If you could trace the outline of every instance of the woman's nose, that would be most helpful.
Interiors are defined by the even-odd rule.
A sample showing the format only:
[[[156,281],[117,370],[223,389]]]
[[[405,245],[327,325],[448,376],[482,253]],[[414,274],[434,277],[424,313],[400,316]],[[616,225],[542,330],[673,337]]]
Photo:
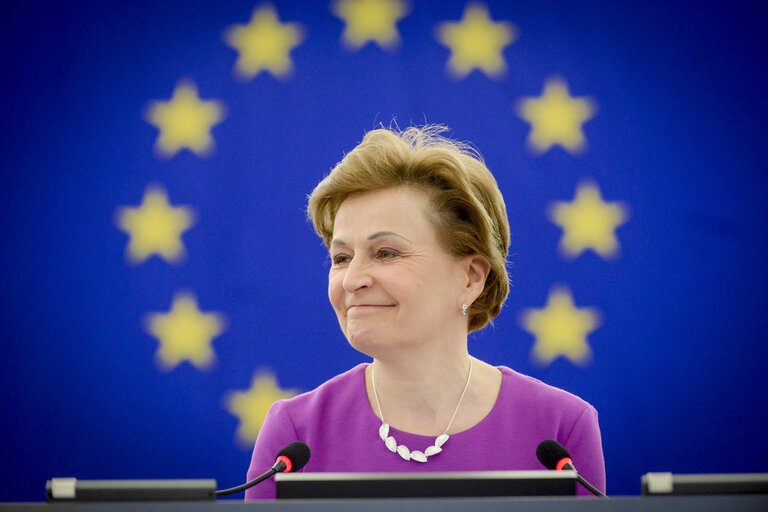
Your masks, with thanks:
[[[350,293],[354,293],[363,288],[370,287],[372,283],[372,279],[370,275],[370,266],[359,257],[353,257],[348,266],[342,283],[345,290]]]

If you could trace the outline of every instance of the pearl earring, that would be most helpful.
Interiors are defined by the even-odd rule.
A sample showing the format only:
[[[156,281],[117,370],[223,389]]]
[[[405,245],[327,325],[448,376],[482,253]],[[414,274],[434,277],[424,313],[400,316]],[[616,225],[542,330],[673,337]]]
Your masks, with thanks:
[[[461,312],[462,316],[466,317],[467,313],[468,306],[466,304],[462,304],[461,308]]]

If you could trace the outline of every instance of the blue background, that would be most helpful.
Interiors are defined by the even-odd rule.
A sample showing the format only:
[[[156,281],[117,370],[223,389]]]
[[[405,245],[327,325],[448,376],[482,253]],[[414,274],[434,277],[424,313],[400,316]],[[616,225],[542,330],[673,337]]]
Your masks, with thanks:
[[[506,197],[512,234],[511,294],[495,325],[471,337],[470,352],[491,363],[507,365],[585,398],[599,409],[610,494],[638,494],[643,472],[766,472],[768,282],[764,255],[768,233],[765,88],[768,11],[764,2],[578,2],[555,0],[538,2],[489,2],[491,18],[515,23],[521,37],[502,52],[509,70],[498,80],[476,71],[458,82],[445,72],[450,51],[432,37],[436,23],[461,19],[464,2],[412,2],[412,12],[397,24],[403,43],[395,52],[370,44],[353,53],[339,45],[344,23],[330,13],[328,2],[274,2],[281,20],[302,23],[307,39],[291,53],[296,74],[285,81],[264,73],[247,82],[232,76],[236,53],[221,38],[226,26],[248,22],[255,2],[20,2],[5,6],[0,28],[3,67],[0,177],[0,501],[42,500],[48,478],[216,478],[224,488],[243,481],[251,453],[234,440],[238,419],[223,408],[226,392],[248,389],[254,370],[272,369],[282,388],[308,389],[366,359],[346,344],[326,297],[327,253],[304,217],[306,194],[376,124],[442,123],[480,149]],[[229,328],[212,342],[218,363],[208,372],[185,363],[170,372],[160,371],[153,360],[158,341],[145,332],[141,320],[147,312],[167,311],[177,290],[192,290],[202,310],[223,312]],[[139,265],[126,264],[126,234],[114,227],[114,212],[121,206],[137,206],[149,182],[165,185],[172,204],[193,207],[199,222],[182,236],[188,257],[178,266],[155,257]],[[600,309],[604,324],[588,337],[594,360],[582,368],[561,357],[543,368],[530,359],[533,337],[519,327],[519,311],[543,306],[551,287],[566,283],[578,305]],[[579,182],[593,178],[607,200],[627,203],[632,218],[617,231],[622,253],[610,262],[590,252],[568,261],[556,250],[562,231],[546,218],[551,201],[570,201]],[[150,100],[167,100],[182,77],[195,81],[203,98],[224,101],[228,117],[212,131],[217,150],[205,159],[185,150],[166,160],[152,151],[158,130],[141,119]],[[530,126],[514,113],[519,98],[540,95],[545,79],[557,74],[567,81],[572,95],[593,97],[599,113],[583,126],[589,149],[576,157],[558,147],[538,156],[524,146]]]

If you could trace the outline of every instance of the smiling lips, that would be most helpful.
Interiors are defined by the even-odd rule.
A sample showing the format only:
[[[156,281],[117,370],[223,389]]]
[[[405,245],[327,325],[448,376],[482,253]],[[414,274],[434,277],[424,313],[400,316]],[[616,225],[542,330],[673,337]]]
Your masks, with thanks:
[[[386,308],[394,307],[394,305],[376,304],[362,304],[358,305],[353,305],[349,306],[347,310],[347,314],[353,313],[356,314],[360,314],[368,312],[376,312]]]

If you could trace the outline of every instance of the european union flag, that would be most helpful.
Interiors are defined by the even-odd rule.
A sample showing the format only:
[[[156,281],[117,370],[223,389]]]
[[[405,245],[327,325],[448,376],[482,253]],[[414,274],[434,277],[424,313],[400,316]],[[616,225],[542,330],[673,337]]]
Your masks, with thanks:
[[[0,34],[5,74],[3,92],[0,320],[0,501],[41,501],[46,479],[216,478],[223,488],[243,482],[253,444],[270,403],[309,389],[365,360],[345,342],[326,297],[327,253],[305,218],[306,196],[338,160],[376,126],[439,123],[480,150],[506,198],[512,234],[511,262],[512,292],[495,324],[472,336],[470,352],[491,364],[506,365],[584,397],[600,411],[609,494],[638,494],[643,472],[765,472],[768,389],[766,382],[768,278],[764,257],[768,235],[765,90],[768,11],[762,2],[543,2],[375,0],[198,2],[22,2],[5,7]]]

